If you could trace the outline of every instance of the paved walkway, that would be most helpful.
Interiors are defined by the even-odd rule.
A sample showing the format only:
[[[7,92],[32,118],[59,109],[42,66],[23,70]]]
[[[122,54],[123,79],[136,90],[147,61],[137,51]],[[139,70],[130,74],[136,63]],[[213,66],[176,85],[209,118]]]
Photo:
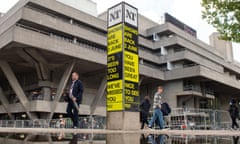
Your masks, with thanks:
[[[93,129],[64,129],[44,128],[0,128],[0,133],[32,133],[36,134],[41,133],[39,134],[50,133],[76,133],[95,134],[157,134],[176,135],[199,135],[206,136],[204,135],[215,136],[240,136],[240,131],[228,130],[113,130]]]

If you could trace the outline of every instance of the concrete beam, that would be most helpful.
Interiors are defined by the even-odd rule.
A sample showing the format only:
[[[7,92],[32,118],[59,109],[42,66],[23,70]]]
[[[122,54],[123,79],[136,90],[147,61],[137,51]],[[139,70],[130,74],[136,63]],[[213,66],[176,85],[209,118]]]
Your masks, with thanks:
[[[139,64],[139,68],[140,74],[144,76],[153,78],[155,79],[164,80],[164,72],[160,71],[159,69],[153,68],[143,64]]]
[[[9,104],[9,103],[6,97],[3,92],[1,86],[0,88],[0,100],[4,108],[8,114],[8,117],[9,115],[10,119],[14,119],[14,117],[9,110],[8,106]]]
[[[47,61],[37,50],[33,49],[25,49],[25,52],[31,57],[35,64],[37,70],[38,76],[41,80],[48,80],[50,79],[50,75],[49,68],[47,66],[48,62]]]
[[[139,85],[140,87],[144,79],[144,76],[140,76],[139,82],[138,86]]]
[[[107,40],[106,36],[99,34],[83,27],[80,27],[76,25],[69,23],[63,23],[61,19],[58,19],[54,18],[51,16],[41,13],[40,13],[35,10],[28,8],[25,7],[23,11],[23,19],[37,24],[47,26],[45,27],[53,28],[57,30],[61,31],[65,33],[68,33],[76,37],[80,37],[84,39],[86,39],[90,41],[94,41],[96,43],[103,45],[107,45]]]
[[[90,115],[93,115],[96,109],[97,105],[97,104],[102,98],[106,93],[106,90],[107,80],[105,76],[102,80],[97,93],[90,106]]]
[[[19,56],[30,65],[33,66],[34,66],[34,62],[30,55],[24,50],[26,49],[19,49],[21,50],[16,50],[16,52],[18,55]]]
[[[68,79],[76,63],[76,60],[74,59],[71,64],[69,64],[64,73],[60,81],[59,85],[57,89],[56,95],[53,103],[51,112],[48,118],[51,119],[53,117],[54,111],[55,111],[59,101],[65,88],[67,84]]]
[[[24,109],[26,112],[26,113],[30,119],[32,119],[37,118],[33,116],[29,111],[29,102],[23,90],[18,81],[9,64],[5,61],[0,61],[0,66],[7,79],[20,101],[20,102],[24,108]]]
[[[14,41],[18,42],[19,43],[30,45],[36,48],[36,49],[45,50],[64,55],[84,60],[91,62],[97,63],[102,65],[106,65],[107,61],[105,52],[100,52],[93,49],[95,48],[89,48],[84,45],[79,45],[67,42],[68,41],[59,40],[49,37],[51,36],[44,35],[40,33],[29,30],[19,27],[14,27]],[[1,35],[0,39],[2,39]]]

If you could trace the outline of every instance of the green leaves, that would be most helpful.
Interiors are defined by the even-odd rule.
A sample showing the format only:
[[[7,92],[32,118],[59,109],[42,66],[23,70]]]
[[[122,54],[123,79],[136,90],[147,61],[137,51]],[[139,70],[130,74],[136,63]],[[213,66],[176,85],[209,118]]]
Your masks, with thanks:
[[[208,23],[212,25],[220,32],[221,36],[222,39],[236,42],[240,42],[240,1],[238,0],[202,0],[201,4],[204,9],[202,12],[202,18],[206,20]]]

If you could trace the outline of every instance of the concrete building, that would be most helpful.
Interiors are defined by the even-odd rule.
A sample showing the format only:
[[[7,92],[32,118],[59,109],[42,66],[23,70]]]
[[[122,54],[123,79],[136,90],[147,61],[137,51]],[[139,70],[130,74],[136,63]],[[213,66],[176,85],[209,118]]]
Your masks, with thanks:
[[[94,16],[97,16],[97,7],[96,3],[92,2],[94,1],[88,0],[58,0],[56,1],[62,2],[62,3],[74,8],[82,11],[86,13],[90,14]]]
[[[80,78],[83,82],[85,87],[83,102],[80,113],[82,115],[106,115],[106,58],[107,36],[106,12],[98,17],[92,15],[54,0],[21,0],[0,19],[0,103],[0,112],[1,118],[21,119],[26,116],[30,119],[41,118],[55,118],[61,115],[65,115],[66,104],[63,100],[64,95],[66,95],[70,86],[69,76],[72,71],[76,71],[80,72]],[[215,44],[217,48],[206,44],[187,32],[168,22],[160,25],[139,14],[139,35],[140,77],[141,82],[140,87],[141,97],[148,95],[153,96],[157,85],[163,85],[165,89],[163,99],[173,107],[208,108],[215,108],[226,109],[228,105],[229,99],[240,96],[240,66],[229,60],[232,55],[228,55]]]

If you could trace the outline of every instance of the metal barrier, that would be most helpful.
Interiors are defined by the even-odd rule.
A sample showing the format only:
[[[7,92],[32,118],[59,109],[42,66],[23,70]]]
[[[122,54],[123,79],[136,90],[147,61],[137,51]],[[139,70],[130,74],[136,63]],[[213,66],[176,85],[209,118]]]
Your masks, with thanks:
[[[231,120],[229,113],[226,111],[219,110],[205,109],[192,109],[174,108],[176,109],[172,109],[171,115],[164,117],[165,123],[166,126],[172,129],[228,129],[230,128]]]
[[[165,116],[164,118],[166,127],[168,127],[172,129],[206,129],[204,130],[211,129],[229,129],[231,125],[231,119],[229,114],[227,111],[207,109],[192,109],[174,108],[169,116]],[[43,119],[29,120],[0,120],[0,127],[23,128],[72,128],[73,125],[71,119],[67,118],[62,118],[58,119],[53,119],[47,120]],[[87,117],[79,117],[79,128],[88,129],[106,129],[106,117],[96,116],[89,116]]]
[[[19,128],[72,128],[73,125],[71,119],[67,118],[62,118],[58,119],[45,119],[27,120],[0,120],[0,127]],[[90,116],[88,117],[79,117],[79,128],[90,129],[104,129],[106,128],[105,124],[106,118],[104,117]]]

